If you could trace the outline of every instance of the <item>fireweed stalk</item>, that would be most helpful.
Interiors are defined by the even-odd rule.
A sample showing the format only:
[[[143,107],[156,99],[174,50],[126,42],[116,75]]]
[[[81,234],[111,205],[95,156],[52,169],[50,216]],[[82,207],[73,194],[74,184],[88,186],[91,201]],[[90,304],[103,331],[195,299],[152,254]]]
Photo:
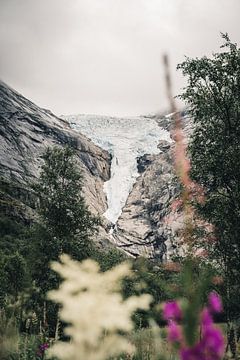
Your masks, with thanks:
[[[176,201],[175,210],[181,207],[185,221],[182,233],[188,259],[182,271],[184,280],[185,296],[181,301],[170,301],[165,304],[163,308],[163,317],[167,324],[167,341],[174,346],[181,360],[218,360],[222,359],[224,352],[224,338],[222,332],[214,325],[213,316],[222,311],[222,305],[220,297],[215,292],[211,292],[208,297],[208,305],[202,308],[200,299],[207,287],[208,279],[200,278],[198,284],[194,283],[193,273],[195,261],[199,253],[195,251],[193,234],[195,225],[202,222],[195,219],[195,212],[191,203],[193,199],[200,203],[204,203],[204,190],[197,184],[192,181],[189,174],[191,166],[186,153],[186,143],[182,127],[182,120],[180,112],[177,109],[172,93],[172,88],[168,58],[166,54],[164,57],[165,75],[167,94],[174,119],[174,130],[172,135],[175,142],[174,156],[176,172],[182,186],[181,198]],[[210,224],[203,223],[202,226],[206,228],[206,232],[212,232],[213,230]]]
[[[182,209],[183,211],[185,222],[182,234],[183,232],[184,243],[190,247],[189,251],[192,251],[193,239],[194,220],[195,212],[191,203],[193,199],[199,203],[204,203],[204,189],[198,184],[191,180],[190,175],[190,171],[191,167],[189,158],[187,156],[187,141],[186,141],[182,126],[183,121],[182,120],[181,114],[178,110],[173,96],[172,95],[172,86],[170,73],[168,56],[166,54],[163,59],[164,61],[165,73],[166,91],[170,106],[171,112],[173,114],[174,124],[172,134],[173,140],[175,141],[174,152],[174,162],[176,173],[182,186],[181,196],[172,203],[172,211]],[[211,226],[204,222],[203,226]],[[197,222],[199,222],[198,218]]]
[[[224,352],[224,339],[221,330],[214,325],[213,319],[213,315],[222,311],[222,305],[219,297],[215,292],[211,292],[208,298],[208,306],[204,307],[201,312],[199,321],[200,325],[201,335],[200,339],[194,345],[189,346],[182,326],[178,324],[181,321],[188,321],[188,319],[184,319],[184,312],[178,302],[174,301],[166,303],[163,309],[163,316],[168,324],[168,331],[167,340],[177,348],[181,360],[221,360]]]

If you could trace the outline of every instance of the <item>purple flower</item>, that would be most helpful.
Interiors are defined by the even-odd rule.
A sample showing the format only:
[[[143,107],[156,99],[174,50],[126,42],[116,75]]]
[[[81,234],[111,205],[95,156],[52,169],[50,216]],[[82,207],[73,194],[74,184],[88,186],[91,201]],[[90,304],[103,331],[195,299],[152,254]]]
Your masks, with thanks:
[[[209,307],[212,313],[218,313],[222,312],[222,304],[221,300],[219,296],[216,292],[211,292],[208,297]]]
[[[192,347],[188,348],[182,347],[180,351],[180,356],[181,360],[220,360],[224,353],[224,338],[220,330],[214,327],[212,319],[208,309],[204,309],[202,316],[202,330],[203,328],[202,338],[199,342]]]
[[[224,339],[222,334],[221,331],[213,326],[211,326],[204,329],[203,336],[201,343],[202,347],[205,349],[205,353],[209,355],[209,359],[216,359],[216,360],[221,358],[224,352]]]
[[[213,324],[213,320],[211,315],[208,309],[209,308],[204,308],[201,315],[201,324],[203,328],[203,329],[212,325]]]
[[[163,318],[168,321],[171,320],[180,320],[182,316],[182,312],[180,308],[178,303],[175,301],[171,301],[164,304],[163,313]]]
[[[180,342],[182,338],[182,334],[180,326],[175,323],[174,321],[170,321],[168,325],[168,336],[167,338],[169,342]]]
[[[45,343],[44,343],[40,345],[40,350],[43,352],[49,348],[49,344]]]
[[[44,344],[40,344],[37,352],[37,356],[42,357],[47,349],[49,348],[49,344],[47,343],[42,343]]]
[[[200,344],[196,344],[196,345],[190,348],[182,348],[180,351],[180,359],[183,360],[211,360],[204,356],[203,349],[202,349]],[[215,360],[217,360],[216,358]]]
[[[215,292],[209,294],[209,306],[204,308],[202,311],[200,319],[200,324],[202,332],[201,334],[202,338],[190,348],[183,336],[182,327],[176,323],[182,318],[181,309],[176,301],[167,302],[164,306],[163,311],[163,318],[168,321],[168,341],[172,343],[179,343],[179,356],[181,360],[221,360],[224,354],[224,338],[221,330],[214,326],[213,317],[213,313],[218,313],[222,311],[222,305],[221,300]],[[184,320],[188,322],[188,319]]]

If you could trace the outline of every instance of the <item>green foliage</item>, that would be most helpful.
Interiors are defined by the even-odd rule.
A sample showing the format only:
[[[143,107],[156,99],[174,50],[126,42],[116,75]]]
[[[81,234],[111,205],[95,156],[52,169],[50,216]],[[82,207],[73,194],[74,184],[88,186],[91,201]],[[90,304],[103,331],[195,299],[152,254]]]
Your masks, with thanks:
[[[3,255],[10,255],[17,251],[23,255],[26,251],[27,244],[26,241],[26,234],[29,228],[24,224],[11,217],[4,214],[0,214],[0,252]]]
[[[15,218],[13,214],[7,214],[2,207],[0,213],[0,307],[4,305],[6,298],[10,295],[16,297],[18,292],[25,290],[29,286],[30,282],[28,265],[26,259],[27,254],[29,254],[28,232],[28,228],[27,224],[20,220],[19,217]],[[3,187],[1,187],[1,191],[3,192]]]
[[[178,66],[189,81],[181,97],[187,104],[189,113],[194,123],[194,129],[191,139],[189,149],[192,164],[191,177],[199,184],[203,186],[206,192],[206,203],[197,207],[204,218],[215,226],[215,233],[217,241],[203,243],[212,258],[219,265],[225,276],[226,293],[225,300],[225,308],[230,319],[240,308],[230,302],[240,295],[239,279],[240,259],[240,90],[240,51],[235,44],[230,42],[228,35],[222,35],[225,42],[220,53],[214,54],[211,59],[206,57],[194,59],[188,59]]]
[[[42,155],[44,160],[39,179],[33,187],[34,191],[31,198],[38,202],[36,208],[39,214],[38,221],[30,225],[20,216],[15,217],[15,203],[11,203],[11,212],[7,212],[5,208],[1,208],[0,226],[0,308],[6,309],[10,303],[14,310],[11,315],[16,317],[19,329],[26,330],[26,320],[31,318],[31,314],[35,314],[35,325],[31,327],[34,334],[37,327],[39,332],[40,322],[43,329],[54,336],[57,317],[57,306],[46,300],[45,296],[48,290],[58,287],[59,278],[50,268],[51,261],[58,260],[59,255],[64,252],[79,260],[92,256],[95,248],[90,238],[99,225],[99,219],[91,215],[83,199],[82,192],[83,180],[73,150],[69,148],[62,149],[57,148],[49,149]],[[10,185],[5,182],[1,182],[1,194],[10,196]],[[115,262],[106,255],[106,262]]]
[[[12,218],[2,214],[0,217],[0,307],[4,305],[8,296],[12,296],[16,299],[19,292],[24,290],[30,285],[29,269],[25,257],[28,247],[26,239],[27,230],[23,223],[18,222]]]
[[[5,312],[1,310],[0,315],[0,360],[35,360],[46,359],[44,352],[40,352],[40,345],[46,343],[47,341],[43,335],[37,335],[21,334],[19,333],[17,324],[15,318],[7,316]]]
[[[16,357],[12,357],[12,360],[38,360],[46,358],[44,357],[38,356],[38,350],[40,342],[39,336],[25,334],[20,336],[18,343],[18,353]]]
[[[43,156],[44,164],[43,164],[39,180],[33,187],[39,199],[38,209],[41,216],[41,224],[34,227],[32,231],[32,241],[33,245],[32,252],[32,262],[34,270],[34,276],[37,280],[38,285],[45,291],[56,286],[57,281],[56,277],[49,269],[49,262],[57,259],[62,252],[70,255],[74,258],[80,260],[90,256],[93,246],[90,240],[90,236],[96,229],[99,222],[98,218],[91,215],[85,204],[82,194],[82,177],[77,165],[73,149],[67,147],[63,149],[56,147],[51,149],[47,149]]]
[[[0,237],[8,236],[17,237],[24,231],[23,229],[23,225],[14,221],[10,218],[6,216],[2,215],[0,218]]]
[[[162,302],[172,298],[172,294],[171,285],[177,283],[177,277],[175,273],[171,273],[165,270],[163,266],[157,266],[150,261],[144,258],[140,258],[131,260],[132,266],[132,270],[133,276],[125,280],[124,283],[123,293],[126,298],[133,295],[140,295],[144,293],[147,293],[151,295],[153,299],[149,311],[138,311],[135,313],[133,318],[136,326],[136,328],[148,327],[149,325],[150,319],[154,319],[158,324],[162,323],[162,320],[159,311],[158,305]]]
[[[86,206],[82,194],[82,176],[79,170],[74,154],[74,150],[70,147],[62,148],[55,147],[51,149],[49,147],[43,155],[44,162],[38,182],[34,187],[39,199],[39,212],[42,217],[43,222],[52,236],[56,237],[57,241],[67,238],[72,238],[80,235],[83,242],[88,237],[99,222],[97,218],[91,215]]]
[[[13,355],[17,355],[19,336],[19,335],[16,324],[15,319],[7,317],[4,311],[0,311],[0,359],[5,360],[9,360],[15,356]]]
[[[18,293],[24,290],[28,283],[27,265],[25,259],[17,252],[14,254],[9,256],[5,259],[4,266],[3,268],[6,276],[7,289],[7,293],[13,295],[16,299],[17,297]]]
[[[130,335],[129,339],[134,345],[136,349],[136,353],[131,356],[124,354],[119,357],[113,360],[179,360],[179,358],[173,353],[171,348],[167,344],[165,333],[164,329],[160,329],[153,326],[153,328],[143,329],[139,329],[134,332]]]
[[[56,329],[58,306],[46,300],[46,293],[51,289],[57,288],[59,284],[59,276],[50,269],[50,263],[57,260],[62,253],[70,254],[74,259],[81,260],[90,257],[93,251],[94,247],[90,237],[97,229],[99,223],[99,219],[90,213],[85,203],[82,193],[83,181],[75,155],[74,150],[68,147],[64,148],[55,147],[51,149],[49,147],[43,155],[44,162],[41,169],[40,176],[36,184],[32,186],[38,201],[37,209],[40,216],[39,223],[33,225],[29,233],[29,247],[28,262],[34,284],[38,290],[34,295],[33,303],[38,316],[45,324],[45,329],[53,336]]]
[[[106,271],[109,270],[115,266],[127,260],[127,256],[124,252],[119,250],[116,248],[111,248],[107,250],[99,250],[98,248],[94,248],[92,254],[91,253],[91,258],[98,262],[100,266],[102,271]]]

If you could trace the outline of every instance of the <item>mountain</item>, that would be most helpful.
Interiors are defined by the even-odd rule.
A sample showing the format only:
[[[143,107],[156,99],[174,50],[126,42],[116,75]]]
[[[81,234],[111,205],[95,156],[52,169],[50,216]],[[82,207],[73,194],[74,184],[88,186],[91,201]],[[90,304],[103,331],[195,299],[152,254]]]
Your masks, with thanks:
[[[117,230],[114,235],[117,246],[126,249],[135,256],[142,255],[160,261],[168,260],[175,255],[183,254],[184,250],[184,246],[181,231],[184,225],[184,217],[180,207],[175,205],[179,204],[180,188],[180,184],[176,175],[174,161],[175,143],[168,140],[159,140],[158,144],[159,152],[151,155],[145,154],[137,159],[139,175],[136,181],[118,220],[117,226]],[[169,115],[151,115],[147,117],[156,121],[159,127],[169,132],[171,140],[174,129],[173,113]],[[184,130],[186,142],[192,131],[192,123],[188,116],[183,113],[182,123]]]
[[[181,243],[178,232],[182,219],[178,215],[178,222],[170,226],[167,219],[175,214],[172,205],[179,194],[179,185],[175,175],[173,163],[173,150],[174,144],[171,138],[171,131],[172,121],[171,116],[163,116],[155,115],[131,117],[115,117],[91,115],[74,115],[62,117],[55,116],[51,111],[42,109],[0,81],[0,195],[1,207],[26,221],[30,221],[35,217],[34,204],[29,184],[37,178],[42,161],[41,156],[45,149],[54,145],[63,146],[70,145],[76,149],[78,161],[84,177],[84,198],[90,209],[95,214],[99,214],[103,219],[99,234],[96,239],[99,244],[109,246],[109,243],[124,250],[128,255],[136,257],[145,256],[160,261],[164,260],[181,248]]]
[[[100,148],[94,144],[87,138],[71,129],[68,123],[56,116],[48,110],[42,109],[2,82],[0,82],[0,167],[1,189],[1,207],[6,206],[6,211],[9,211],[9,205],[12,201],[17,202],[19,210],[19,216],[26,216],[26,220],[34,216],[34,212],[31,208],[31,191],[28,185],[37,178],[42,161],[41,156],[46,148],[53,145],[64,146],[68,145],[73,146],[76,150],[78,161],[84,177],[84,197],[91,211],[97,214],[102,214],[107,208],[106,197],[103,191],[103,184],[110,178],[110,169],[111,157],[108,152]]]
[[[111,166],[111,177],[104,185],[104,189],[106,193],[108,204],[108,208],[104,216],[115,225],[119,217],[130,193],[139,175],[137,164],[137,159],[146,154],[156,154],[160,152],[158,146],[159,140],[164,139],[171,142],[169,132],[160,127],[154,119],[147,119],[144,117],[114,117],[94,115],[74,115],[63,118],[69,121],[72,128],[88,137],[97,145],[111,153],[112,157]]]
[[[111,169],[111,178],[103,185],[106,193],[108,202],[108,210],[103,214],[109,222],[110,231],[108,236],[111,242],[133,257],[144,256],[162,261],[176,252],[179,247],[179,240],[177,234],[178,225],[170,226],[166,222],[167,217],[174,215],[170,206],[179,195],[179,185],[176,179],[172,158],[173,142],[171,138],[172,117],[155,115],[130,117],[115,117],[79,114],[64,117],[74,129],[90,138],[94,143],[110,152],[112,156]]]

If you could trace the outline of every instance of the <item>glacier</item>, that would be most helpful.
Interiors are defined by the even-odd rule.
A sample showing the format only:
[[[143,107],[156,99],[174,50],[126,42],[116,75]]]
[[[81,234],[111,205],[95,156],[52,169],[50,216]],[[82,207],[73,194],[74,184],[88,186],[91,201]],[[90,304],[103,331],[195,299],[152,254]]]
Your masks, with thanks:
[[[145,154],[156,154],[160,152],[158,145],[160,140],[165,140],[171,142],[170,133],[159,126],[154,119],[142,116],[128,117],[116,117],[96,115],[90,115],[81,114],[62,117],[69,122],[71,127],[84,135],[90,139],[97,145],[106,150],[112,155],[111,168],[111,176],[109,180],[104,183],[104,191],[106,194],[108,207],[106,212],[103,214],[112,224],[116,224],[119,217],[135,182],[139,175],[137,167],[137,159]]]

